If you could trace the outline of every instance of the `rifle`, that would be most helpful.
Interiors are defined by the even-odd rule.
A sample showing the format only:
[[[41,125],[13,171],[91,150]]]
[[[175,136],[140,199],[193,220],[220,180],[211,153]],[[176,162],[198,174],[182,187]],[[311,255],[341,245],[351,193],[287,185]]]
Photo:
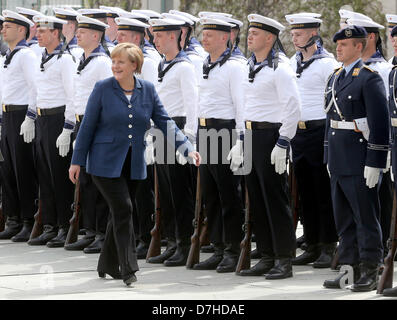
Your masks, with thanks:
[[[5,225],[5,220],[6,220],[4,216],[2,208],[2,204],[0,202],[0,232],[4,231]]]
[[[206,216],[203,220],[202,227],[200,235],[200,247],[210,245],[210,242],[208,232],[208,220]],[[202,210],[204,216],[205,214],[205,205],[203,205]]]
[[[389,249],[388,254],[384,260],[384,269],[377,287],[377,294],[383,293],[383,290],[387,288],[392,288],[393,284],[394,260],[396,254],[397,246],[397,217],[396,219],[397,211],[397,207],[396,192],[394,192],[392,212],[390,231],[389,240],[388,238],[387,245]]]
[[[38,200],[38,210],[34,216],[34,223],[31,234],[30,233],[30,238],[29,240],[36,238],[42,234],[43,230],[42,220],[41,201],[40,199],[36,200],[36,204]]]
[[[186,267],[189,269],[193,268],[194,264],[199,263],[200,259],[200,237],[202,226],[203,221],[202,212],[202,203],[201,205],[202,198],[201,194],[200,173],[198,167],[197,174],[196,200],[195,209],[195,216],[193,222],[194,232],[191,238],[191,244],[187,260]]]
[[[154,182],[155,204],[155,214],[151,216],[154,221],[154,225],[150,233],[151,235],[151,239],[149,247],[146,258],[147,262],[149,258],[157,256],[161,254],[161,212],[160,205],[159,190],[157,170],[156,165],[153,166],[154,172]]]
[[[79,178],[76,182],[75,186],[74,195],[74,201],[71,207],[73,214],[70,220],[69,219],[70,225],[66,239],[65,244],[66,245],[76,242],[78,238],[79,231],[80,209],[80,181]]]
[[[295,230],[296,230],[299,218],[299,197],[297,187],[297,183],[293,168],[292,162],[290,160],[289,162],[289,171],[288,180],[290,192],[290,204],[293,215],[294,225]]]
[[[245,270],[251,268],[251,240],[252,234],[251,221],[249,205],[248,191],[246,183],[245,186],[245,221],[243,225],[243,230],[245,234],[243,239],[240,244],[240,248],[241,250],[238,262],[236,269],[236,274],[240,273],[241,270]]]

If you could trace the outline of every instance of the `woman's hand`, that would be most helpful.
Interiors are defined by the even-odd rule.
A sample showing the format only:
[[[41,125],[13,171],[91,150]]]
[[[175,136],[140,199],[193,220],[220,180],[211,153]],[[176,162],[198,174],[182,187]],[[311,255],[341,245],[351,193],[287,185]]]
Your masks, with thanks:
[[[71,165],[69,169],[69,179],[73,182],[71,183],[75,184],[79,178],[80,170],[80,166],[78,165]]]
[[[192,158],[194,164],[198,167],[201,163],[201,158],[200,154],[196,151],[193,151],[188,154],[188,155],[191,159]]]

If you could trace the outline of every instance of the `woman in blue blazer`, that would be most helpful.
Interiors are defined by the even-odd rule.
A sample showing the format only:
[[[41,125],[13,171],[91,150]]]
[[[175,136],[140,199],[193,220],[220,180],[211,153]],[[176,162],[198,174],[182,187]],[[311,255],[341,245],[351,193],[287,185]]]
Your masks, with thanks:
[[[168,131],[168,141],[175,141],[175,148],[182,147],[185,151],[184,155],[192,158],[197,167],[201,161],[199,153],[194,150],[192,145],[177,127],[167,114],[153,86],[150,82],[138,79],[133,74],[141,71],[144,56],[138,46],[128,43],[118,44],[111,54],[113,77],[97,82],[89,98],[83,120],[76,140],[69,172],[69,176],[73,184],[78,180],[81,165],[85,166],[87,173],[91,174],[94,182],[106,200],[110,208],[111,214],[106,232],[104,245],[99,258],[97,270],[100,277],[105,277],[106,273],[114,278],[121,279],[128,285],[137,280],[135,274],[138,268],[132,219],[132,207],[138,182],[146,178],[146,165],[144,157],[145,146],[144,137],[152,119],[158,128],[166,135]],[[171,137],[169,132],[173,132]]]

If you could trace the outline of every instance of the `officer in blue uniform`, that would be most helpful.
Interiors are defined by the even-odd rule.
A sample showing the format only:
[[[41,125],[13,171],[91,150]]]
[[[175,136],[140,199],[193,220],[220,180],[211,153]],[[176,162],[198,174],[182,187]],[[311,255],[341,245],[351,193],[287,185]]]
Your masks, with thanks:
[[[338,31],[333,39],[337,44],[337,59],[344,64],[332,74],[326,87],[325,104],[325,110],[327,114],[324,147],[324,158],[330,173],[332,198],[336,227],[340,241],[339,246],[339,262],[343,265],[352,265],[354,272],[354,283],[351,288],[352,291],[370,291],[377,288],[379,266],[382,260],[383,249],[381,228],[379,221],[380,210],[378,193],[375,187],[379,180],[380,172],[386,167],[389,139],[389,125],[387,105],[383,81],[378,73],[364,65],[360,57],[365,46],[367,33],[364,28],[352,25]],[[324,281],[325,288],[339,288],[339,281],[343,275],[339,275],[336,279]]]

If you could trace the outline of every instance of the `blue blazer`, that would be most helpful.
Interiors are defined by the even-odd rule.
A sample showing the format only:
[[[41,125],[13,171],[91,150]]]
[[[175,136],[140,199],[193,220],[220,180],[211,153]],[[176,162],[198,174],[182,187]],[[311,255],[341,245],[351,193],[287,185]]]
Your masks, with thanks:
[[[185,156],[193,150],[193,146],[176,126],[174,121],[167,114],[156,92],[153,84],[147,81],[135,78],[135,87],[129,102],[115,78],[111,77],[101,81],[97,82],[89,98],[84,116],[77,137],[71,163],[75,165],[86,166],[87,172],[93,175],[112,178],[120,177],[129,147],[132,146],[131,163],[131,179],[141,180],[146,178],[146,165],[144,157],[145,145],[144,137],[146,132],[150,127],[150,118],[166,137],[168,122],[168,128],[174,129],[174,135],[168,136],[166,140],[174,140],[176,149],[185,143]]]

